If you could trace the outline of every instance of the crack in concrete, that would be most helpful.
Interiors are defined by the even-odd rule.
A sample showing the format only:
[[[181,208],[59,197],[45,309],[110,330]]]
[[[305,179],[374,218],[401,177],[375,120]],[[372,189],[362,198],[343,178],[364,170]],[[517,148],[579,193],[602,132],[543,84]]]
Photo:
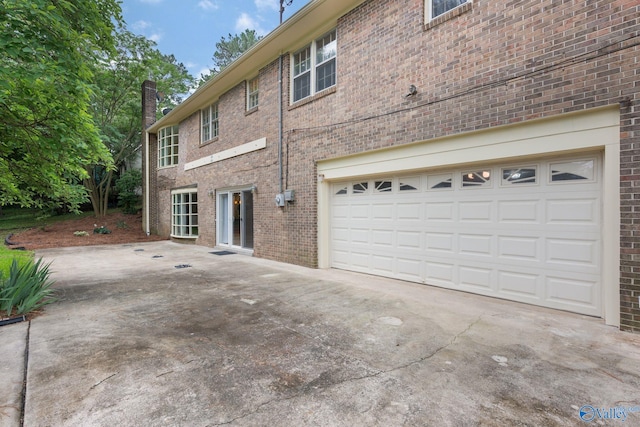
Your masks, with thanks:
[[[294,399],[306,394],[309,391],[313,391],[321,389],[326,389],[343,384],[377,377],[381,375],[401,370],[413,365],[421,363],[432,358],[455,343],[461,336],[465,334],[483,318],[481,314],[463,330],[453,336],[448,343],[438,348],[429,354],[416,360],[407,363],[387,370],[376,370],[372,373],[358,377],[354,377],[324,385],[312,386],[310,382],[306,386],[302,387],[302,391],[290,396],[282,398],[274,398],[260,404],[254,409],[246,413],[225,422],[208,425],[207,427],[211,427],[228,425],[260,412],[261,408],[269,405],[275,402],[283,402]],[[308,338],[312,338],[294,329],[281,324],[285,328]],[[357,360],[363,363],[363,361],[352,356],[343,355],[353,360]]]

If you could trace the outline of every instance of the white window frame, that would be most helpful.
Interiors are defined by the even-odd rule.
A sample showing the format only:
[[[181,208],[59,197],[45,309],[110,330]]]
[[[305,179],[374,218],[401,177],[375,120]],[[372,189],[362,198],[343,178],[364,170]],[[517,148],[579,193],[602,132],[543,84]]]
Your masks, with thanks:
[[[159,130],[157,135],[158,139],[158,168],[162,168],[174,166],[178,165],[179,141],[179,125],[165,127]]]
[[[290,72],[291,76],[290,80],[291,84],[290,93],[290,97],[293,103],[300,101],[335,86],[337,82],[337,30],[334,29],[313,40],[314,41],[293,53],[290,58],[291,68]],[[318,69],[331,63],[334,63],[333,83],[325,87],[318,89],[317,73]],[[305,75],[309,75],[309,93],[296,99],[296,81]],[[327,45],[334,44],[333,48],[326,57],[318,58],[322,53],[319,45],[328,37],[333,38]],[[296,62],[298,55],[307,50],[307,60]]]
[[[209,141],[213,140],[218,137],[219,133],[219,104],[220,103],[216,102],[201,110],[201,144],[205,143]]]
[[[171,192],[171,236],[178,238],[190,238],[194,239],[198,237],[198,203],[197,188],[189,188],[187,189],[175,190]]]
[[[446,14],[455,9],[473,1],[471,0],[467,0],[440,13],[440,14],[433,16],[433,3],[436,1],[448,1],[446,0],[425,0],[425,16],[427,16],[429,21],[433,20],[441,16]]]
[[[247,111],[252,110],[258,107],[259,103],[259,78],[257,75],[255,78],[247,80]]]

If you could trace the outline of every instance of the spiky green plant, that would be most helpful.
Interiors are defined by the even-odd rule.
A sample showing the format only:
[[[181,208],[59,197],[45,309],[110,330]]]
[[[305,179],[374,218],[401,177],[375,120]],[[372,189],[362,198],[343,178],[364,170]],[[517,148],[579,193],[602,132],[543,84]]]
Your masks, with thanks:
[[[50,263],[44,265],[41,258],[36,261],[31,261],[20,264],[15,258],[12,262],[8,277],[5,277],[0,271],[0,311],[4,311],[8,315],[16,314],[19,315],[29,313],[55,301],[51,287],[55,283],[50,278]]]

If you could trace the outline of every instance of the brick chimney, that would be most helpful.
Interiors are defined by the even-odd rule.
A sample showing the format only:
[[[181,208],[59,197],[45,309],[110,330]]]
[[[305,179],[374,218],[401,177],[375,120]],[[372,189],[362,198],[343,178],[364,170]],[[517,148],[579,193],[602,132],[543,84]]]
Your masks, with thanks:
[[[156,122],[157,98],[156,83],[153,81],[145,80],[142,85],[142,130],[141,134],[142,160],[142,167],[143,181],[142,185],[143,193],[143,216],[142,227],[145,232],[153,234],[157,234],[158,226],[158,205],[157,182],[157,134],[149,134],[147,139],[147,128]]]

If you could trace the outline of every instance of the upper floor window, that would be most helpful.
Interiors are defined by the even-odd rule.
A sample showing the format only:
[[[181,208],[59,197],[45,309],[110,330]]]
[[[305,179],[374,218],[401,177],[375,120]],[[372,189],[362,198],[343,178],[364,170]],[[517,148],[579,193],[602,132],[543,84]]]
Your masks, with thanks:
[[[292,81],[293,103],[330,87],[336,85],[336,68],[337,46],[336,29],[314,41],[310,44],[296,53],[292,55],[292,73],[293,77]]]
[[[427,9],[429,13],[429,18],[434,19],[441,15],[462,5],[471,1],[472,0],[426,0],[427,4]]]
[[[158,167],[164,167],[178,165],[179,127],[177,125],[160,129],[158,136]]]
[[[256,77],[247,82],[247,110],[250,110],[254,108],[258,107],[259,99],[259,84],[258,77]]]
[[[215,103],[201,110],[201,143],[204,143],[212,139],[217,137],[219,133],[219,126],[218,103]]]

